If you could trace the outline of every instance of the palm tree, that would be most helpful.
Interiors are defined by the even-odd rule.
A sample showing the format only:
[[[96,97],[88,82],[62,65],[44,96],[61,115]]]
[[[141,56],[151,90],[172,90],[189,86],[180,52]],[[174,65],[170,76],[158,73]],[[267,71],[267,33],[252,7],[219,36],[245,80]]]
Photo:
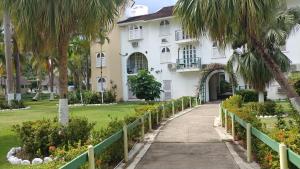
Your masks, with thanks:
[[[227,66],[232,68],[234,64],[237,64],[237,67],[236,72],[241,75],[245,82],[251,86],[254,89],[259,92],[259,102],[262,103],[264,102],[264,94],[265,88],[269,86],[270,83],[274,78],[273,74],[270,72],[261,58],[254,49],[252,49],[241,53],[236,50],[231,57],[228,62]],[[280,51],[279,51],[274,55],[275,57],[274,59],[278,65],[280,65],[282,71],[284,72],[288,71],[288,70],[290,66],[290,60]]]
[[[68,71],[67,67],[68,53],[68,47],[70,39],[75,35],[81,33],[93,38],[99,29],[101,27],[105,27],[113,22],[118,15],[120,7],[124,6],[127,0],[72,0],[64,1],[50,0],[46,1],[34,0],[29,1],[19,0],[12,1],[8,0],[3,1],[12,9],[14,9],[12,14],[18,22],[16,23],[17,27],[20,27],[19,33],[23,38],[28,40],[30,43],[34,43],[34,40],[39,36],[43,36],[57,47],[59,78],[59,92],[60,96],[59,105],[59,120],[61,124],[66,125],[68,124],[68,101],[67,97],[68,87]],[[41,29],[45,34],[41,35],[37,34]]]
[[[20,83],[21,74],[20,57],[20,53],[17,40],[16,37],[15,33],[12,37],[13,49],[13,55],[15,67],[16,77],[15,75],[16,79],[15,77],[16,99],[18,101],[20,101],[22,97],[21,96],[21,81]]]
[[[287,96],[292,102],[295,108],[300,112],[300,98],[293,87],[290,86],[287,79],[274,59],[274,51],[279,49],[279,45],[284,45],[286,40],[299,20],[299,9],[286,9],[286,1],[278,0],[250,0],[246,1],[226,0],[221,1],[203,0],[178,0],[175,8],[175,12],[179,17],[189,33],[196,36],[207,34],[222,47],[232,43],[239,38],[241,39],[240,43],[249,47],[253,47],[271,73],[274,75],[275,80],[279,83],[281,87],[287,91]],[[277,22],[282,24],[274,24]],[[276,34],[279,36],[272,36]]]
[[[12,45],[11,41],[12,37],[11,26],[11,20],[9,12],[6,6],[4,6],[1,4],[0,4],[3,8],[3,18],[4,36],[5,51],[6,67],[6,90],[8,105],[11,105],[11,101],[14,100],[13,81],[13,76],[12,57]]]

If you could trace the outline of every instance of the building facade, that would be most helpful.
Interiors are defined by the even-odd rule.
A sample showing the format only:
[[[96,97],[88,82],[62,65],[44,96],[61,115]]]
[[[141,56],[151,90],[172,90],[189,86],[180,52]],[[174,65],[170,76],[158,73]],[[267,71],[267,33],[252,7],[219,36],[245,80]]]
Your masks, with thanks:
[[[122,81],[121,74],[122,76],[121,69],[121,62],[120,49],[119,36],[120,34],[118,26],[115,26],[113,30],[108,34],[109,43],[106,42],[103,46],[97,41],[91,43],[91,78],[92,90],[96,92],[106,91],[112,89],[113,85],[117,86],[116,92],[117,92],[117,101],[123,100],[123,90]]]
[[[132,7],[138,11],[128,12],[133,13],[138,16],[124,16],[109,35],[110,43],[103,46],[101,55],[101,45],[95,42],[91,45],[92,69],[91,81],[93,90],[100,92],[103,88],[107,90],[112,87],[110,81],[117,85],[117,91],[118,99],[129,100],[136,100],[136,97],[131,92],[127,82],[129,77],[137,74],[139,70],[146,69],[162,84],[161,100],[175,99],[184,96],[200,96],[200,99],[205,102],[221,99],[233,93],[233,89],[224,88],[229,81],[229,76],[224,69],[224,64],[225,66],[234,51],[229,47],[224,50],[219,50],[216,44],[208,37],[202,37],[194,38],[185,33],[179,20],[173,16],[173,6],[165,7],[155,13],[147,14],[148,9],[141,5]],[[298,45],[300,41],[300,31],[292,34],[288,39],[286,44],[283,48],[283,52],[289,57],[292,62],[292,67],[291,71],[300,71],[300,49]],[[285,91],[281,89],[277,82],[274,80],[266,90],[268,94],[268,99],[281,99],[286,98]],[[238,74],[237,76],[238,86],[235,90],[244,89],[249,87]],[[300,6],[299,0],[288,0],[288,7]],[[102,80],[101,77],[101,69],[102,71]],[[203,73],[205,69],[207,72]]]
[[[219,50],[216,44],[207,37],[194,38],[185,33],[179,20],[173,16],[173,6],[165,7],[155,13],[127,18],[118,23],[120,31],[120,47],[122,70],[122,84],[124,100],[132,100],[136,99],[130,90],[127,82],[129,77],[135,75],[139,70],[144,69],[148,70],[158,81],[162,83],[162,87],[161,100],[175,99],[184,96],[197,96],[200,94],[202,101],[206,102],[216,100],[231,94],[232,90],[225,90],[222,83],[229,82],[229,76],[222,67],[215,69],[203,74],[203,70],[213,65],[225,65],[234,51],[230,48],[223,50]],[[300,50],[299,46],[300,38],[300,32],[295,32],[288,40],[286,45],[283,50],[286,55],[291,59],[294,70],[300,70]],[[274,81],[266,91],[268,92],[268,98],[273,99],[285,98],[285,92],[281,90],[277,82]],[[243,89],[248,87],[240,76],[237,77],[238,85],[238,89]],[[287,6],[291,7],[300,4],[294,0],[290,0]]]

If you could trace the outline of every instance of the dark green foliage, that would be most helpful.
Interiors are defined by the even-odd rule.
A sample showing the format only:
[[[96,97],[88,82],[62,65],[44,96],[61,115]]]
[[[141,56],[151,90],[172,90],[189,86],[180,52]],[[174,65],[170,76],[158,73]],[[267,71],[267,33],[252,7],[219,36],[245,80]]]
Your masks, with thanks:
[[[0,109],[19,109],[27,107],[25,106],[23,101],[12,100],[11,103],[10,107],[7,102],[8,101],[1,100],[0,103]]]
[[[297,93],[300,94],[300,80],[294,83],[294,87]]]
[[[162,86],[161,83],[160,83],[156,81],[154,76],[149,73],[149,72],[145,70],[141,70],[136,76],[130,76],[128,80],[130,88],[134,95],[139,99],[144,99],[147,101],[155,100],[156,98],[160,98],[161,86]]]
[[[243,100],[243,102],[257,102],[258,100],[258,92],[257,92],[253,90],[240,90],[236,92],[236,94],[242,96]]]
[[[15,125],[13,128],[18,135],[23,146],[26,152],[32,158],[43,156],[47,156],[51,153],[48,147],[63,147],[67,145],[75,146],[79,142],[84,143],[89,139],[90,133],[94,126],[94,124],[88,123],[87,119],[77,118],[71,118],[67,127],[62,126],[58,123],[56,119],[52,120],[45,120],[31,121],[23,122],[22,125]]]
[[[281,113],[280,109],[276,109],[276,103],[273,101],[268,101],[264,103],[251,102],[245,105],[245,108],[249,109],[249,110],[257,115],[262,116],[267,116],[282,115],[282,111]]]
[[[101,93],[89,91],[84,91],[83,93],[82,91],[82,96],[83,104],[101,104],[102,102],[102,98]],[[109,91],[105,91],[103,95],[103,99],[104,103],[112,103],[116,102],[116,96],[117,98],[116,91],[114,90],[107,90]],[[68,95],[68,100],[69,104],[81,104],[81,97],[79,92],[69,92]]]

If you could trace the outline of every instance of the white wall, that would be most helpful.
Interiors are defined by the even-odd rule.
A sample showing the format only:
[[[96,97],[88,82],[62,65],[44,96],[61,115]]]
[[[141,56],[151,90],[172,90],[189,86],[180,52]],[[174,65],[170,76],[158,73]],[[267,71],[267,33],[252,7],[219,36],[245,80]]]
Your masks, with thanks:
[[[133,48],[130,41],[128,41],[129,36],[128,29],[128,25],[119,25],[121,29],[120,41],[121,45],[121,54],[127,53],[128,55],[122,58],[122,70],[124,100],[128,100],[127,72],[126,68],[127,66],[127,60],[130,55],[136,52],[144,53],[148,60],[148,68],[152,75],[154,75],[156,79],[162,83],[165,80],[172,80],[172,98],[178,98],[182,96],[193,96],[197,93],[197,89],[199,85],[200,77],[200,71],[194,72],[177,72],[168,68],[168,63],[176,63],[176,59],[178,58],[178,49],[183,44],[177,44],[175,40],[175,31],[181,29],[181,24],[173,18],[166,18],[171,24],[169,36],[160,36],[160,23],[163,19],[144,22],[144,21],[134,23],[143,26],[143,39],[138,41],[140,46],[137,48]],[[232,54],[231,45],[226,48],[224,57],[220,58],[213,58],[213,42],[207,37],[200,37],[199,42],[193,43],[197,48],[199,55],[196,57],[201,57],[202,64],[206,64],[217,63],[226,64]],[[286,54],[291,60],[293,64],[300,64],[300,31],[293,34],[287,41],[287,49]],[[273,99],[284,98],[285,96],[277,92],[279,84],[273,83],[267,90],[269,99]],[[161,63],[161,46],[168,46],[171,51],[171,61],[166,63]],[[237,75],[240,87],[245,85],[241,77]],[[166,44],[161,43],[162,38],[167,38],[170,42]],[[292,3],[296,3],[300,4],[298,0],[288,0]],[[155,70],[150,71],[152,67]],[[155,72],[159,70],[159,74]]]

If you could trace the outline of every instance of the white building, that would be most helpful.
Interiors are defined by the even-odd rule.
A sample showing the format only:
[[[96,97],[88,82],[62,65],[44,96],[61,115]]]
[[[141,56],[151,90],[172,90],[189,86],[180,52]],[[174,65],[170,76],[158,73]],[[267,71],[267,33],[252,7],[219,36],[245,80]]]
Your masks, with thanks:
[[[220,83],[229,79],[223,68],[217,69],[211,72],[207,73],[205,77],[201,77],[200,71],[209,65],[216,63],[225,65],[230,57],[233,51],[229,48],[224,51],[219,51],[215,44],[207,37],[195,38],[191,37],[183,31],[180,21],[173,16],[173,6],[165,7],[155,13],[131,17],[119,22],[120,32],[120,37],[122,61],[122,80],[124,100],[128,100],[135,99],[127,84],[128,77],[136,74],[140,69],[148,69],[156,79],[162,83],[164,92],[160,95],[162,100],[174,99],[183,96],[195,96],[201,91],[202,99],[204,102],[216,100],[221,98],[228,94],[228,91],[222,91]],[[300,64],[300,60],[299,56],[300,52],[299,44],[300,40],[300,32],[289,38],[285,52],[292,61],[293,64]],[[268,95],[272,100],[281,97],[285,97],[280,92],[279,86],[276,82],[271,84]],[[244,88],[245,85],[239,76],[238,79],[240,88]],[[201,83],[203,84],[200,90],[199,87]]]

